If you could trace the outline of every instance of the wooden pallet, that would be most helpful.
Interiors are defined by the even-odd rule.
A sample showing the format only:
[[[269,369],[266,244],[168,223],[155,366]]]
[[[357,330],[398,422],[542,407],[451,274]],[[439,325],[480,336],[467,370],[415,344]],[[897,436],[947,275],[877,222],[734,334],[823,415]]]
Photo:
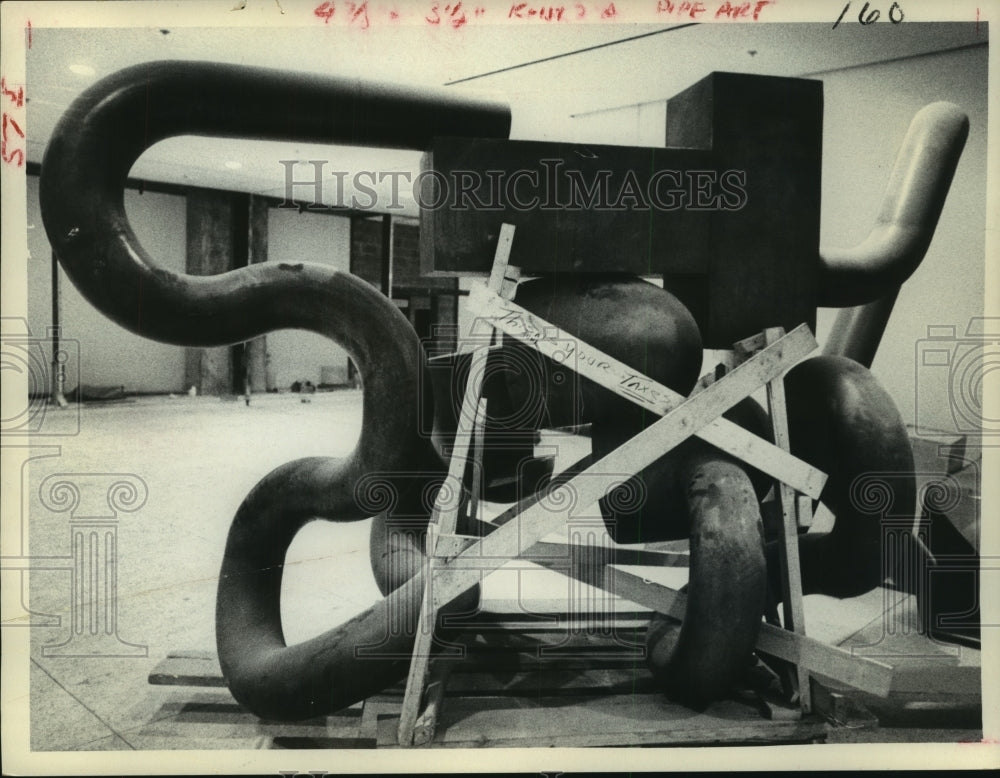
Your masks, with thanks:
[[[802,715],[797,708],[784,705],[766,686],[770,681],[759,667],[750,677],[756,681],[733,695],[698,712],[668,701],[657,688],[641,654],[644,627],[627,618],[610,633],[538,629],[534,632],[514,632],[498,621],[498,629],[466,633],[457,639],[467,650],[462,660],[433,660],[430,680],[446,677],[435,730],[428,745],[435,747],[580,747],[730,745],[821,742],[828,731],[822,718]],[[157,716],[139,734],[141,740],[156,739],[160,748],[189,748],[190,739],[216,738],[227,747],[298,748],[398,748],[397,733],[406,685],[403,681],[375,696],[334,715],[293,723],[261,720],[238,705],[226,692],[217,661],[211,652],[176,651],[160,662],[148,677],[152,685],[200,687],[188,700],[164,702]]]

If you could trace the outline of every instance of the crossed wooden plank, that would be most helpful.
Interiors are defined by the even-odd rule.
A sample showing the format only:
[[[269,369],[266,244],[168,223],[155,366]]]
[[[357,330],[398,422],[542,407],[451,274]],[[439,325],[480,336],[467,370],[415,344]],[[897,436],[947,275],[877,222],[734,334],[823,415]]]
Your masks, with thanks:
[[[581,341],[575,336],[540,319],[522,307],[501,297],[486,287],[476,286],[469,291],[468,307],[485,322],[546,356],[660,416],[670,412],[685,400],[683,396],[614,358]],[[827,476],[821,471],[794,457],[786,451],[724,418],[714,419],[696,434],[700,438],[815,499],[819,499]],[[792,332],[803,331],[812,335],[804,324]]]

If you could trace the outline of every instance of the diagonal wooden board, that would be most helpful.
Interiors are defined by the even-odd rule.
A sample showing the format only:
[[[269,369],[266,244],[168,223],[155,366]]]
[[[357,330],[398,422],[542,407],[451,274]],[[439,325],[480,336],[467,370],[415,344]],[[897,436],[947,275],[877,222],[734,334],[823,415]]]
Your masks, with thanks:
[[[841,683],[880,697],[888,696],[893,686],[894,668],[888,663],[867,657],[860,656],[848,649],[829,645],[810,637],[762,622],[756,646],[760,651],[800,666],[809,672]],[[569,572],[564,565],[558,566],[543,558],[536,561],[539,565],[567,574],[573,574],[578,580],[605,590],[634,603],[683,621],[686,609],[686,595],[658,582],[647,579],[639,573],[610,564],[589,567],[577,565]]]
[[[477,285],[470,290],[468,301],[469,309],[496,329],[501,331],[602,386],[661,416],[667,414],[685,400],[683,396],[566,332],[535,316],[522,307],[496,294],[485,286]],[[826,480],[826,475],[787,452],[724,418],[716,418],[697,433],[699,437],[814,499],[819,499]],[[809,332],[808,327],[801,325],[792,332]]]
[[[710,387],[686,400],[659,420],[520,513],[518,520],[505,525],[438,567],[434,582],[434,601],[440,605],[449,602],[478,582],[479,576],[497,569],[513,558],[521,556],[528,548],[564,523],[575,509],[585,509],[606,495],[608,490],[628,479],[708,424],[726,410],[781,373],[815,348],[815,342],[807,327],[794,330],[743,363]]]

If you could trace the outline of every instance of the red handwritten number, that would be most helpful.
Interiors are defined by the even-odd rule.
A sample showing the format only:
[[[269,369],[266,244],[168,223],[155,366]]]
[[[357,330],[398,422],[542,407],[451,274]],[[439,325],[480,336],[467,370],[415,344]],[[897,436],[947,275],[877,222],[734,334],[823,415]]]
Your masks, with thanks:
[[[453,6],[449,5],[445,8],[446,12],[450,12],[450,22],[453,28],[458,28],[466,24],[467,20],[465,12],[462,9],[462,3],[459,2]]]
[[[18,88],[16,92],[8,88],[6,84],[5,78],[0,77],[0,91],[5,96],[9,97],[14,103],[16,107],[23,107],[24,103],[24,97],[23,86]]]
[[[605,8],[601,15],[601,19],[607,19],[615,17],[617,15],[617,11],[613,2]]]
[[[2,139],[0,139],[0,156],[6,163],[12,163],[16,157],[18,167],[23,167],[25,155],[23,150],[19,148],[14,149],[9,152],[7,148],[8,140],[8,126],[12,126],[17,134],[24,139],[24,134],[18,125],[8,114],[4,113],[2,117]]]
[[[352,24],[360,20],[360,25],[361,29],[367,29],[370,25],[368,14],[368,2],[366,0],[358,5],[352,2],[348,3],[350,11],[350,20]]]
[[[323,19],[325,24],[335,15],[335,3],[331,2],[324,2],[314,9],[314,15]]]
[[[25,137],[24,133],[15,121],[6,114],[3,115],[3,138],[6,139],[8,122],[14,129],[21,138]]]

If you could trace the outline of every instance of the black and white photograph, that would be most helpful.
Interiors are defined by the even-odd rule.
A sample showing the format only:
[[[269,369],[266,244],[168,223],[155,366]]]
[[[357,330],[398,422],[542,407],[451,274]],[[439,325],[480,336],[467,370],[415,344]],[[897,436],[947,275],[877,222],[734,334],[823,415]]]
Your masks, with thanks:
[[[6,775],[474,772],[996,768],[1000,765],[1000,239],[995,113],[997,64],[988,41],[998,2],[735,0],[326,0],[3,2],[2,11],[2,649],[3,762]]]

